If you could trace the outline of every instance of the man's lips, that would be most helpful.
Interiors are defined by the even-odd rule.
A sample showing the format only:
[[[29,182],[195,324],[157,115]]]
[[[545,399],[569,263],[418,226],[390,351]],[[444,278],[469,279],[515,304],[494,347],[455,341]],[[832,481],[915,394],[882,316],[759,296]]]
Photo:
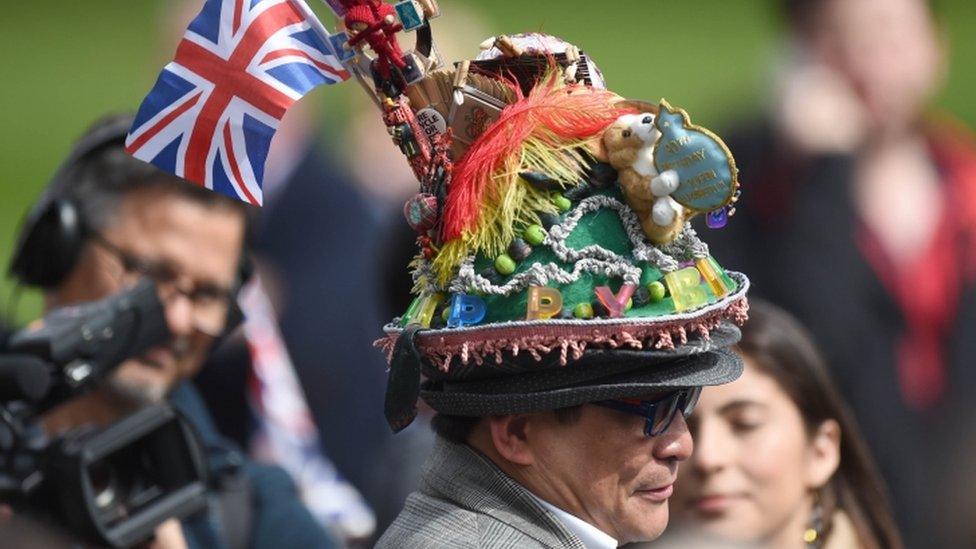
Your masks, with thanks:
[[[652,488],[645,488],[637,490],[635,494],[645,499],[658,503],[667,501],[672,496],[674,486],[672,481],[667,484]]]

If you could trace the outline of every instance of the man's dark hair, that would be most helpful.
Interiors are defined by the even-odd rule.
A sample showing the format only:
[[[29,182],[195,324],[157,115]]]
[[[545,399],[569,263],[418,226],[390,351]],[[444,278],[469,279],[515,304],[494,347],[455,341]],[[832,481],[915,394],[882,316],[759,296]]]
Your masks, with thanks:
[[[431,421],[431,425],[437,435],[449,441],[457,444],[461,444],[465,443],[470,435],[483,418],[479,417],[450,415],[438,413],[433,416]]]
[[[124,150],[124,134],[120,134],[117,139],[111,139],[79,158],[69,166],[61,178],[66,184],[61,193],[78,207],[87,230],[101,231],[111,223],[122,199],[129,192],[145,189],[164,189],[190,201],[209,207],[222,207],[245,212],[243,203],[191,183],[161,170],[153,165],[133,157]],[[123,114],[103,117],[92,125],[79,142],[110,127],[124,127],[131,116]]]
[[[432,427],[437,435],[451,442],[459,444],[466,443],[471,434],[483,418],[479,417],[450,415],[438,413],[431,420]],[[582,405],[578,405],[554,410],[557,422],[564,425],[570,425],[578,421],[582,413]]]

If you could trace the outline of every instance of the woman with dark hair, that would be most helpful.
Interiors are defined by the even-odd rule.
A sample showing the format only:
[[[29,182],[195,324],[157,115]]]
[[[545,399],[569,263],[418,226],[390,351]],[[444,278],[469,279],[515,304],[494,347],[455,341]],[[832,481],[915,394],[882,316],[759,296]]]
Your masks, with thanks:
[[[704,391],[689,424],[696,446],[689,464],[680,470],[673,507],[681,526],[721,538],[780,549],[794,547],[885,549],[902,547],[882,482],[856,424],[827,373],[825,365],[806,332],[795,319],[777,307],[761,302],[753,304],[738,347],[746,366],[740,380]]]
[[[727,142],[747,183],[733,223],[709,235],[709,246],[723,251],[723,264],[750,274],[753,295],[770,299],[797,316],[817,339],[839,388],[851,406],[887,484],[903,536],[910,547],[951,547],[936,485],[945,477],[951,483],[959,476],[944,457],[956,447],[956,418],[971,414],[976,377],[973,359],[976,354],[976,219],[976,140],[971,130],[931,104],[943,85],[950,59],[966,60],[966,54],[950,54],[950,22],[957,12],[948,3],[925,0],[779,0],[787,16],[779,66],[764,119],[731,132]],[[959,64],[956,72],[964,72],[973,60]]]

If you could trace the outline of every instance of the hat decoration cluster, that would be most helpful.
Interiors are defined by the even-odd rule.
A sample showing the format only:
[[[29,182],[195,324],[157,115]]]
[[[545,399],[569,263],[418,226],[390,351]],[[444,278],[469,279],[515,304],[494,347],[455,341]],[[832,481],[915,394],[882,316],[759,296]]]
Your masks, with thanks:
[[[607,89],[601,72],[586,54],[563,40],[544,34],[501,35],[485,41],[477,58],[445,65],[434,44],[430,21],[441,14],[436,0],[325,0],[340,24],[331,34],[302,0],[233,1],[207,0],[140,109],[126,144],[131,153],[193,182],[258,205],[270,139],[288,107],[315,87],[355,77],[375,101],[394,144],[403,152],[420,186],[403,208],[407,222],[417,233],[418,253],[411,265],[417,297],[407,311],[387,327],[379,345],[391,351],[406,327],[421,327],[414,337],[417,351],[442,371],[526,352],[537,358],[557,350],[562,362],[579,357],[587,347],[671,348],[694,334],[707,339],[709,330],[724,319],[744,321],[746,277],[723,270],[688,221],[705,214],[708,227],[721,228],[732,214],[740,191],[734,161],[723,141],[663,100],[655,104],[625,99]],[[399,43],[405,32],[414,34],[414,48],[405,50]]]
[[[421,184],[404,206],[405,219],[416,232],[419,252],[411,264],[416,297],[406,312],[385,328],[388,335],[377,343],[391,353],[401,332],[410,325],[420,325],[416,347],[433,364],[446,373],[453,366],[503,360],[505,354],[528,353],[537,358],[556,351],[563,363],[581,356],[586,347],[670,348],[694,334],[707,338],[709,330],[724,319],[744,321],[746,278],[722,269],[688,222],[694,215],[706,214],[708,227],[724,227],[739,195],[736,166],[724,142],[708,130],[692,124],[688,114],[663,100],[656,104],[628,100],[604,88],[602,74],[585,54],[564,41],[546,35],[526,34],[490,38],[479,58],[429,72],[397,98],[383,97],[384,118],[396,143],[407,156]]]

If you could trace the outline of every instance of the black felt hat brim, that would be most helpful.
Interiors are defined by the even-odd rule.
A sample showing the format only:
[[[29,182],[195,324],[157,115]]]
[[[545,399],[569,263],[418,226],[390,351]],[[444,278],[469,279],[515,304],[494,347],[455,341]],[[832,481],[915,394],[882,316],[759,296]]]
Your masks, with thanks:
[[[545,411],[609,399],[632,398],[675,388],[717,385],[733,381],[741,375],[743,368],[742,358],[729,349],[715,349],[704,352],[662,359],[641,351],[618,350],[598,351],[557,370],[551,369],[498,379],[470,381],[425,381],[421,388],[420,397],[436,411],[450,415],[481,417]]]

